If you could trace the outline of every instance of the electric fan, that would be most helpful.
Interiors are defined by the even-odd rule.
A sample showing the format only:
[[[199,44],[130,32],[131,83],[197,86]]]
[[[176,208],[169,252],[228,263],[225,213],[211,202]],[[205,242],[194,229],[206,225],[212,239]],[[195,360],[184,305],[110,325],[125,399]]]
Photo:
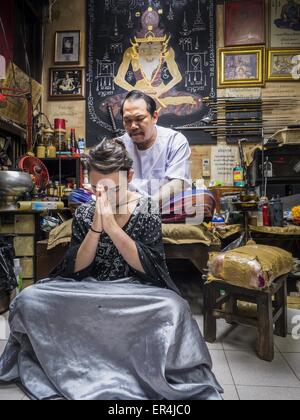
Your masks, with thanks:
[[[20,159],[18,165],[19,169],[30,174],[31,175],[36,186],[40,190],[44,190],[48,185],[50,180],[49,173],[47,168],[42,161],[34,157],[30,156],[25,156]]]

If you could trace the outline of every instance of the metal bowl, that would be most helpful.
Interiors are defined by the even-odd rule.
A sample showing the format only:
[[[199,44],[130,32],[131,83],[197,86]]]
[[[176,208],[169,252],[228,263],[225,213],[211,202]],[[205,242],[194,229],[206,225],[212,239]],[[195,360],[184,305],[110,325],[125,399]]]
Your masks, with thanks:
[[[20,196],[28,192],[31,192],[33,188],[33,182],[31,176],[27,173],[23,172],[11,171],[0,171],[0,198],[2,202],[11,203],[15,202]]]

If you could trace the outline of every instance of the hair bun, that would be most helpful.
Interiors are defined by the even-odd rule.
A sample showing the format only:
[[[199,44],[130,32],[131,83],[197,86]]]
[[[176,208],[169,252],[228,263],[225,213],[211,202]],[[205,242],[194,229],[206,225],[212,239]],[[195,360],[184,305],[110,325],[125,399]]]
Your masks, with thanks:
[[[120,171],[129,171],[133,165],[133,161],[130,157],[122,140],[118,138],[110,139],[104,138],[97,146],[90,151],[87,157],[87,163],[90,170],[94,170],[100,173],[105,174],[111,174]]]

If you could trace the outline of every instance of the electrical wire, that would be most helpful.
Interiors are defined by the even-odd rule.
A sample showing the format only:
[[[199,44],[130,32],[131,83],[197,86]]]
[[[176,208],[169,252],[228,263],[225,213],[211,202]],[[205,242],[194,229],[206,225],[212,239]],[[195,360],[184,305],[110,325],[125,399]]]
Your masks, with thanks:
[[[57,2],[57,0],[52,0],[51,2],[50,0],[49,9],[49,22],[52,23],[52,10],[54,6]]]

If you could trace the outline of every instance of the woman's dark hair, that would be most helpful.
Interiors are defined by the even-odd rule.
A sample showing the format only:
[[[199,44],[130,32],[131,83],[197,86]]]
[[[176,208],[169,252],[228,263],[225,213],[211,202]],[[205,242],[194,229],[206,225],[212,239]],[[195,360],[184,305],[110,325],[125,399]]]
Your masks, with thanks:
[[[101,141],[101,143],[91,150],[90,149],[89,155],[86,156],[87,160],[88,170],[94,170],[102,174],[108,175],[119,171],[125,171],[129,172],[133,165],[133,161],[130,157],[123,142],[119,139],[106,139],[106,138]]]
[[[157,111],[157,105],[154,99],[151,97],[142,92],[137,90],[132,90],[126,97],[121,106],[121,114],[123,118],[124,112],[124,107],[125,103],[127,100],[134,101],[142,99],[146,102],[148,111],[151,115],[153,117],[155,112]]]

